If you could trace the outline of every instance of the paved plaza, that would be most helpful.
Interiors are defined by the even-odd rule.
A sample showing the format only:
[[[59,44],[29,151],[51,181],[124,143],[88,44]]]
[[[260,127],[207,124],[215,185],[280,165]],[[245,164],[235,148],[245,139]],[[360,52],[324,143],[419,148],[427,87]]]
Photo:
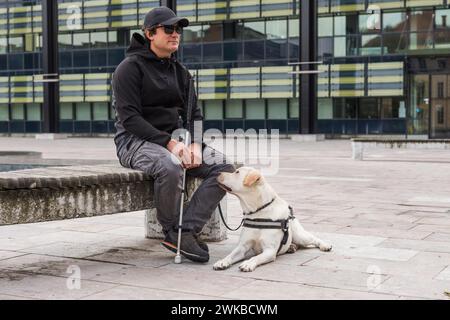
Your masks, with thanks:
[[[237,243],[239,232],[229,232],[228,240],[209,244],[211,257],[208,264],[197,264],[185,261],[180,265],[173,264],[173,255],[161,246],[158,240],[144,238],[144,211],[69,220],[6,226],[0,226],[0,299],[273,299],[450,299],[445,292],[450,290],[450,152],[443,150],[402,150],[376,149],[368,151],[364,161],[351,160],[351,143],[347,140],[328,140],[320,142],[298,142],[282,139],[280,143],[280,168],[277,175],[265,177],[280,196],[289,202],[304,227],[333,245],[333,250],[328,253],[312,248],[278,257],[275,262],[260,267],[250,273],[239,272],[238,264],[225,271],[214,271],[212,265],[231,251]],[[42,163],[56,164],[98,163],[116,162],[113,138],[75,138],[53,141],[0,137],[0,151],[38,151],[43,153]],[[227,195],[228,222],[236,227],[241,221],[241,212],[237,198]]]

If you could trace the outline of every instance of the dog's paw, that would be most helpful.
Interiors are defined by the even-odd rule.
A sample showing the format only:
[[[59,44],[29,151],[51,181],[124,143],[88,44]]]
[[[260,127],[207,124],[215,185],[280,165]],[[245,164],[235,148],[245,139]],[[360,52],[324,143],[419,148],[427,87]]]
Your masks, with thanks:
[[[248,261],[244,261],[239,267],[240,270],[244,272],[250,272],[254,271],[256,267],[256,263],[250,260],[246,260]]]
[[[224,270],[230,267],[232,265],[225,259],[223,259],[218,261],[213,265],[213,269],[216,270]]]
[[[328,252],[332,250],[332,245],[325,243],[324,243],[320,245],[319,248],[321,251]]]
[[[298,248],[298,246],[296,244],[292,243],[289,247],[286,253],[291,254],[296,252]]]

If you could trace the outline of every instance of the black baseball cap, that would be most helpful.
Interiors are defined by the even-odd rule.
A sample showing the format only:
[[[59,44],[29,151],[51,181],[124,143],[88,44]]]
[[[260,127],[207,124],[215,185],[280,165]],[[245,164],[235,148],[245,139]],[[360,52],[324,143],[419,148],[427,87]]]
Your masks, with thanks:
[[[173,25],[177,23],[182,27],[188,27],[189,23],[188,19],[176,16],[176,15],[170,8],[163,6],[157,7],[151,10],[146,14],[144,19],[144,23],[142,27],[142,30],[148,29],[157,25]]]

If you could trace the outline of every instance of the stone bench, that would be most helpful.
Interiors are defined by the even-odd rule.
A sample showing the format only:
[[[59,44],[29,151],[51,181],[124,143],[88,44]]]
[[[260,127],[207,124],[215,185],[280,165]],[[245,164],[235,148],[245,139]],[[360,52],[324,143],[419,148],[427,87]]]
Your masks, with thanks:
[[[375,148],[379,147],[391,149],[431,149],[450,150],[450,139],[432,140],[418,140],[396,139],[380,139],[358,138],[352,140],[352,158],[355,160],[363,160],[364,151],[370,148]]]
[[[0,225],[38,222],[56,220],[86,217],[126,212],[145,210],[146,238],[163,238],[161,227],[156,219],[156,210],[153,205],[153,179],[142,172],[125,168],[115,164],[109,165],[75,166],[52,167],[15,171],[0,172]],[[202,238],[211,241],[220,241],[226,239],[226,231],[217,209],[203,230]],[[201,180],[187,177],[187,192],[189,201],[193,193],[201,182]],[[226,219],[226,202],[224,198],[221,203],[223,214]]]

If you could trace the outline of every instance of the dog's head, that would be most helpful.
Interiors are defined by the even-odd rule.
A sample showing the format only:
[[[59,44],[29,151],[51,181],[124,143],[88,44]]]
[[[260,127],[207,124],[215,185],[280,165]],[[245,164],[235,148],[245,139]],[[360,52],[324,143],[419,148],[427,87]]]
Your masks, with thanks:
[[[217,179],[219,186],[228,192],[233,194],[240,195],[257,192],[257,187],[260,186],[264,183],[261,173],[257,170],[251,167],[241,167],[232,173],[224,172],[220,173]]]

